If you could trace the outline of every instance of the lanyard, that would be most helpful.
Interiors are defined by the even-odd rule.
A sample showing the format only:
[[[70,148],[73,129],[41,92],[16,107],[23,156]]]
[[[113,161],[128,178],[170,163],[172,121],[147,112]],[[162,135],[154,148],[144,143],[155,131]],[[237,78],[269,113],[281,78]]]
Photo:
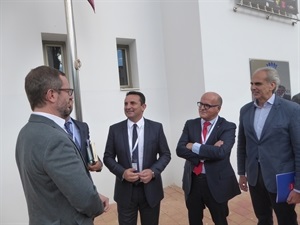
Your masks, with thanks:
[[[209,125],[211,126],[208,132],[207,133],[205,140],[204,139],[203,132],[201,132],[201,138],[202,144],[205,144],[207,139],[208,139],[216,123],[218,119],[218,117],[217,117],[213,124]]]
[[[131,149],[131,154],[137,146],[138,144],[138,136],[136,141],[133,147],[132,147],[132,149]],[[138,135],[139,136],[139,135]]]
[[[137,132],[137,138],[134,145],[132,145],[134,143],[131,143],[131,149],[131,153],[134,151],[138,144],[139,137],[141,132],[141,130],[140,128]],[[133,132],[133,127],[132,129],[131,136],[130,140],[132,140]],[[138,129],[138,126],[137,127]]]

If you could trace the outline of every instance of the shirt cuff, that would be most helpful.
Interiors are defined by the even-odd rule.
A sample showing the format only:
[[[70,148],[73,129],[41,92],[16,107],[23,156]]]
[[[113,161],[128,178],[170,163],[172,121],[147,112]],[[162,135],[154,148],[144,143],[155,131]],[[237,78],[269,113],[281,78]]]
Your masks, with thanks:
[[[294,189],[293,189],[295,192],[300,193],[300,190]]]
[[[200,143],[195,142],[192,147],[192,152],[193,152],[197,154],[199,154],[201,145]]]

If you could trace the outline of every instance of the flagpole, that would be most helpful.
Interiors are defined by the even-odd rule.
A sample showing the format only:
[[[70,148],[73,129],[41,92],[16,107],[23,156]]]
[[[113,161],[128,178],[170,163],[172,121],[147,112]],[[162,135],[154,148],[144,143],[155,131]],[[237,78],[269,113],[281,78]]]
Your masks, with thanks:
[[[81,65],[81,61],[77,58],[76,41],[74,24],[73,11],[72,4],[72,0],[65,0],[65,12],[66,16],[67,32],[68,45],[70,52],[70,62],[73,64],[71,65],[72,69],[71,72],[74,91],[75,112],[77,120],[82,121],[82,112],[80,91],[79,74],[79,69]]]

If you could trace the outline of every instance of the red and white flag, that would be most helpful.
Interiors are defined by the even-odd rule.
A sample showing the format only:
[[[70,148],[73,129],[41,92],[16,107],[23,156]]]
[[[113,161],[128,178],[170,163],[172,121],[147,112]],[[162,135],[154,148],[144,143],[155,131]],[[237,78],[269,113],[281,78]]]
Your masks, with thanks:
[[[92,7],[95,13],[95,9],[94,0],[88,0],[88,1]]]

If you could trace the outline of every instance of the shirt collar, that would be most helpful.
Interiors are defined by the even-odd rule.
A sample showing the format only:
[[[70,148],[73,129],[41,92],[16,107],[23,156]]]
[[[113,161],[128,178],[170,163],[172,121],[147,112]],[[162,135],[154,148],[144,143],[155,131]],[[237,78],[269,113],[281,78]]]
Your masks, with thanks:
[[[215,123],[217,120],[219,116],[216,116],[215,118],[207,122],[210,122],[211,125]],[[206,122],[205,120],[201,118],[201,125],[205,124],[203,123]]]
[[[128,119],[127,121],[127,125],[130,129],[134,124],[138,124],[137,125],[139,128],[143,126],[145,121],[144,122],[144,117],[142,117],[139,121],[135,123]]]
[[[73,121],[70,116],[69,119],[66,121],[64,122],[71,122],[69,123],[73,124]]]
[[[264,107],[266,104],[273,105],[274,104],[275,98],[275,94],[273,93],[271,97],[264,103]],[[258,108],[263,108],[258,105],[256,100],[254,100],[254,106]]]
[[[60,117],[56,116],[55,115],[43,112],[32,112],[32,114],[43,116],[53,121],[57,124],[62,128],[64,129],[65,120]]]

